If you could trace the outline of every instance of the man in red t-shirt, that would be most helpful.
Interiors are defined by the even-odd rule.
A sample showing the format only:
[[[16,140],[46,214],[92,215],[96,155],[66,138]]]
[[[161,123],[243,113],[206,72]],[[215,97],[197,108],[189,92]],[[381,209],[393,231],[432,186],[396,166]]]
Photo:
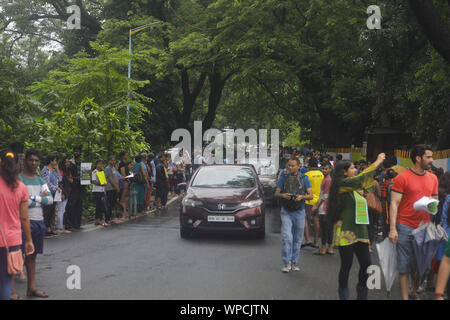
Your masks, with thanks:
[[[426,222],[430,222],[430,214],[424,211],[416,211],[413,207],[415,202],[425,196],[437,199],[438,195],[438,181],[435,175],[429,173],[428,171],[433,161],[431,147],[426,145],[416,145],[411,152],[411,159],[414,164],[413,168],[404,171],[395,178],[391,194],[390,217],[390,229],[389,238],[392,243],[397,243],[398,269],[400,276],[401,295],[404,300],[408,300],[409,275],[414,255],[412,246],[413,240],[412,231],[417,228],[422,221]],[[417,297],[418,279],[414,279],[411,297]]]

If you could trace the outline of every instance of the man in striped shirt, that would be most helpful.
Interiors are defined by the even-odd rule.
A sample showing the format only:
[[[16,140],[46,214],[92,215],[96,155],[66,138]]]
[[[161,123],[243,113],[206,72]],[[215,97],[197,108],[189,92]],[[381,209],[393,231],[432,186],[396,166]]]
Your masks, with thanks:
[[[27,296],[32,297],[49,297],[46,293],[36,289],[35,282],[36,256],[43,253],[43,246],[46,229],[44,222],[43,212],[42,207],[46,205],[51,205],[53,201],[49,188],[43,179],[36,174],[36,172],[39,166],[41,155],[39,151],[35,149],[28,149],[25,155],[24,170],[19,176],[19,178],[27,187],[30,198],[29,197],[28,203],[29,208],[28,211],[29,215],[32,239],[36,251],[31,255],[26,256],[25,263],[27,269],[28,283]]]

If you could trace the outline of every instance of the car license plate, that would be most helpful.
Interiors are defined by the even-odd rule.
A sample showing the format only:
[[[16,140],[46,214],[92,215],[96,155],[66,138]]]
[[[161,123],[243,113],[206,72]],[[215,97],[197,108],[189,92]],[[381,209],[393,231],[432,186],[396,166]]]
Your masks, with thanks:
[[[208,216],[208,222],[235,222],[235,217],[233,216]]]

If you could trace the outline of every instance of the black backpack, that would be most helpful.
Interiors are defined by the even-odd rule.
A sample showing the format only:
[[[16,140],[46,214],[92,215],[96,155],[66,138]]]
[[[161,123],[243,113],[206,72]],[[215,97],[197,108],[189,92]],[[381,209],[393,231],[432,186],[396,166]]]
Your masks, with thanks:
[[[295,201],[295,198],[299,195],[303,194],[302,189],[303,191],[303,186],[301,180],[304,175],[300,174],[295,175],[295,176],[285,172],[283,175],[284,177],[284,183],[282,188],[281,193],[288,193],[294,196],[289,200],[282,198],[281,201],[281,205],[288,211],[295,211],[299,210],[302,206],[302,201]]]

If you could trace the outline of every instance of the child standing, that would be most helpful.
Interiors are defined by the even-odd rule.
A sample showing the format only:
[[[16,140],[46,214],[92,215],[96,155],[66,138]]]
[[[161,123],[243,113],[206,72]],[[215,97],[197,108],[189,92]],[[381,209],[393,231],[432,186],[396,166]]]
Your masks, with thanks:
[[[95,165],[96,167],[92,174],[92,178],[93,188],[92,190],[95,203],[96,203],[95,220],[94,225],[100,225],[105,227],[109,226],[103,219],[105,215],[106,220],[110,220],[107,216],[106,203],[106,190],[105,192],[106,181],[103,181],[103,185],[100,181],[98,174],[99,172],[103,172],[103,160],[97,160]]]

